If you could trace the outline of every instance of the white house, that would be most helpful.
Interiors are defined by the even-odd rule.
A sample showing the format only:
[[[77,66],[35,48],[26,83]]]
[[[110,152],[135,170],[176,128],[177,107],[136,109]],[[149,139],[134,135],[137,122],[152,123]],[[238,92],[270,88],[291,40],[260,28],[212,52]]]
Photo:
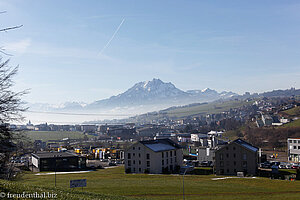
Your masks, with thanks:
[[[182,165],[183,157],[182,149],[180,145],[169,139],[160,139],[156,140],[140,141],[134,144],[125,151],[125,173],[150,173],[154,174],[165,173],[169,172],[170,173],[174,173],[179,170]]]
[[[288,148],[288,157],[289,161],[296,162],[300,162],[300,138],[288,138],[287,140],[288,146],[287,144]]]

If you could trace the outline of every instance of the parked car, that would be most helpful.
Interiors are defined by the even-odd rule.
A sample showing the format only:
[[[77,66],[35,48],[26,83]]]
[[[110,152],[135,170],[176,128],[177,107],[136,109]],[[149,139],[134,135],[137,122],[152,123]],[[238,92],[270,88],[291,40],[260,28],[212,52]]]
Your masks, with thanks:
[[[118,165],[114,162],[111,162],[110,161],[109,166],[116,166]]]
[[[281,169],[286,169],[286,165],[284,164],[280,164],[279,167]]]
[[[294,169],[299,169],[299,165],[297,164],[293,164],[291,168]]]
[[[260,167],[263,168],[271,168],[271,164],[267,161],[263,163],[260,163]]]

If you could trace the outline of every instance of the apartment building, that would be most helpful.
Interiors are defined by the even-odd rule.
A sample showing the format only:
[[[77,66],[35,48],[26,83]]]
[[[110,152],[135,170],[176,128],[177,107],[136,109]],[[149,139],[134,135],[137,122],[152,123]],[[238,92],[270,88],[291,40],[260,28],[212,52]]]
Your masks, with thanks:
[[[216,173],[219,175],[237,175],[237,172],[244,172],[244,174],[254,175],[257,173],[258,165],[258,148],[253,146],[250,144],[240,139],[237,139],[226,145],[222,147],[215,152],[215,161]]]
[[[288,157],[289,161],[296,162],[300,162],[300,138],[288,138],[287,140],[288,146],[287,144],[288,148]]]
[[[174,173],[179,170],[182,165],[183,158],[182,149],[180,145],[169,139],[158,139],[156,140],[140,141],[134,144],[125,151],[125,173],[150,173],[154,174],[167,173]]]

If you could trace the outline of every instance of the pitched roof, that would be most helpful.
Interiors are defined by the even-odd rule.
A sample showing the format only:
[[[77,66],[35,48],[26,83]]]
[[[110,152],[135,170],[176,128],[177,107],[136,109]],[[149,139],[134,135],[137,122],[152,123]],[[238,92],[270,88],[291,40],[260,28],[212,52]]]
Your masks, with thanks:
[[[178,149],[182,147],[181,146],[169,139],[158,139],[156,140],[141,141],[139,142],[153,151],[156,152],[158,152],[172,150]]]
[[[252,145],[248,143],[243,140],[239,139],[234,140],[233,142],[242,146],[246,148],[251,151],[256,152],[258,151],[258,148],[253,146],[254,145]]]

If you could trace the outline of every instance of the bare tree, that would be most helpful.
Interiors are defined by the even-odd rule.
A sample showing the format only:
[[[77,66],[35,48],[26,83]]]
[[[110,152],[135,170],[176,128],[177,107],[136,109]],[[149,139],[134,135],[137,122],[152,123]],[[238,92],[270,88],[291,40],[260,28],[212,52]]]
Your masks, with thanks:
[[[12,168],[9,163],[9,159],[12,153],[16,150],[16,146],[13,141],[15,133],[10,130],[8,124],[9,122],[23,119],[21,113],[27,109],[22,106],[21,96],[28,92],[26,91],[18,92],[14,92],[12,89],[13,83],[14,85],[13,79],[16,74],[18,70],[18,66],[14,67],[9,66],[9,59],[3,61],[2,55],[10,55],[3,51],[5,50],[0,46],[0,178],[5,178],[10,179],[11,177]],[[0,32],[4,32],[22,27],[22,25],[18,26],[14,26],[0,29]],[[0,12],[1,14],[6,12]]]
[[[14,137],[15,133],[10,130],[8,126],[8,122],[14,121],[23,119],[21,113],[27,109],[22,106],[21,96],[28,92],[27,91],[17,92],[12,91],[13,82],[12,78],[16,75],[18,67],[11,68],[8,64],[10,60],[3,61],[0,57],[0,178],[10,178],[11,172],[11,167],[9,164],[9,158],[14,151],[16,151],[16,146],[13,142]]]

